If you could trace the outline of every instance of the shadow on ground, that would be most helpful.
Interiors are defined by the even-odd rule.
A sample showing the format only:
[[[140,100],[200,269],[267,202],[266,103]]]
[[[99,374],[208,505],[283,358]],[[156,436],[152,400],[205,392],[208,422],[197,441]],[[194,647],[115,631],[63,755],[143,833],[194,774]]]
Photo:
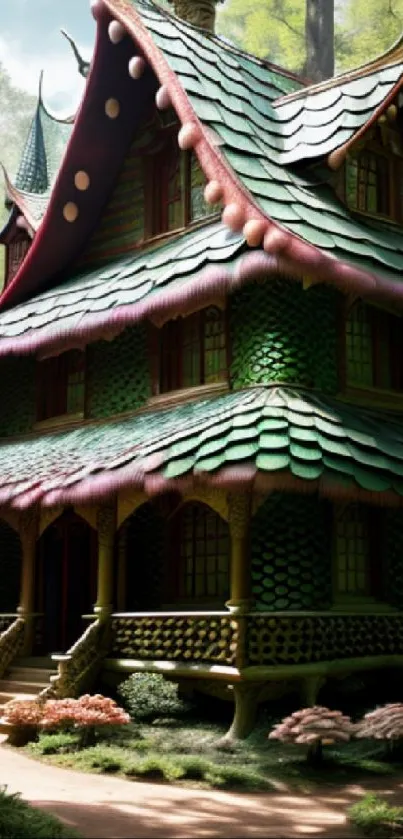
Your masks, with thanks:
[[[307,836],[330,839],[352,837],[357,835],[352,827],[345,822],[344,808],[356,800],[358,794],[322,796],[235,796],[223,795],[222,800],[198,795],[194,797],[188,791],[182,799],[170,800],[165,796],[159,796],[159,789],[155,787],[155,796],[149,796],[140,803],[140,796],[132,804],[127,801],[100,802],[96,804],[79,804],[56,801],[30,801],[33,805],[43,808],[54,814],[66,824],[77,829],[87,839],[133,839],[188,839],[192,837],[218,837],[232,839],[243,837],[264,837],[268,839],[284,839]]]

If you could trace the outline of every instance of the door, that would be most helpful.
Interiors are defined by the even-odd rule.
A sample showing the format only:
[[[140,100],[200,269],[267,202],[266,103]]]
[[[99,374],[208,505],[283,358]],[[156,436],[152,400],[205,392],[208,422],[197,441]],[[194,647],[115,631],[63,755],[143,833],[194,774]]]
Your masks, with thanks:
[[[38,544],[37,579],[37,611],[43,614],[43,630],[40,642],[41,651],[45,653],[56,652],[65,652],[79,637],[83,630],[82,615],[92,612],[96,596],[97,534],[87,523],[73,512],[64,513],[46,529]]]

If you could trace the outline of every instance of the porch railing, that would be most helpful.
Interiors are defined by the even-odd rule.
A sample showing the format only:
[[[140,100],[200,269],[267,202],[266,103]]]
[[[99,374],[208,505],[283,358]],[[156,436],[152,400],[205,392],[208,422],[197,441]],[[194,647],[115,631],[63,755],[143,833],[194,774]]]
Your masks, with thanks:
[[[238,615],[222,612],[198,613],[194,612],[136,613],[120,613],[112,615],[110,657],[146,661],[155,660],[213,665],[235,666],[239,668],[301,664],[311,664],[342,659],[403,655],[403,613],[338,613],[329,611],[318,613],[254,612]]]
[[[22,647],[24,639],[25,622],[23,618],[17,615],[4,614],[0,616],[0,678],[2,678],[12,661],[18,654]]]
[[[51,684],[40,695],[42,699],[55,698],[77,697],[84,691],[90,689],[102,666],[102,662],[108,651],[109,639],[109,626],[107,621],[94,619],[81,636],[65,654],[53,654],[51,659],[57,663],[58,671],[56,675],[51,677]]]
[[[112,619],[112,633],[111,656],[125,659],[178,661],[202,664],[217,664],[235,666],[239,639],[239,623],[227,612],[198,613],[194,612],[169,612],[165,613],[145,613],[113,614]]]

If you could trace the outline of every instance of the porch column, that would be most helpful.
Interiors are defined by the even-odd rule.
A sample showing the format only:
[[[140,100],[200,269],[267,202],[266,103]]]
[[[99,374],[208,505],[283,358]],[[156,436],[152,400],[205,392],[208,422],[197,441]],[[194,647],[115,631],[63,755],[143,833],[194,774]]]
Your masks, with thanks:
[[[17,610],[19,614],[25,621],[25,629],[22,655],[29,655],[32,651],[34,639],[34,616],[33,616],[35,601],[35,578],[36,544],[38,533],[38,519],[36,511],[29,510],[21,515],[19,522],[19,533],[21,541],[22,555],[21,577],[20,590],[20,602]]]
[[[113,605],[113,575],[114,543],[116,528],[116,509],[115,504],[98,508],[97,516],[98,550],[97,600],[94,610],[100,618],[107,618],[112,611]]]
[[[117,575],[117,610],[120,612],[124,612],[126,607],[126,562],[128,535],[128,525],[126,523],[121,526],[119,533],[117,551],[117,567],[116,571]]]
[[[228,497],[229,509],[229,520],[231,551],[230,574],[230,599],[226,604],[231,610],[239,613],[247,611],[251,605],[251,577],[249,536],[251,509],[251,497],[249,493],[233,493]]]

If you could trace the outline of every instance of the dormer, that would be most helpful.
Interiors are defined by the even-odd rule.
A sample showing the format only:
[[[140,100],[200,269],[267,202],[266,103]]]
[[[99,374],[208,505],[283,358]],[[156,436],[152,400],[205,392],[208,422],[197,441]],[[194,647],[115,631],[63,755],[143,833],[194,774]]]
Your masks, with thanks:
[[[4,262],[5,266],[4,283],[3,287],[7,287],[13,279],[24,259],[32,243],[32,238],[30,229],[23,216],[17,214],[15,209],[11,214],[8,222],[0,235],[0,242],[5,246],[5,258]]]

